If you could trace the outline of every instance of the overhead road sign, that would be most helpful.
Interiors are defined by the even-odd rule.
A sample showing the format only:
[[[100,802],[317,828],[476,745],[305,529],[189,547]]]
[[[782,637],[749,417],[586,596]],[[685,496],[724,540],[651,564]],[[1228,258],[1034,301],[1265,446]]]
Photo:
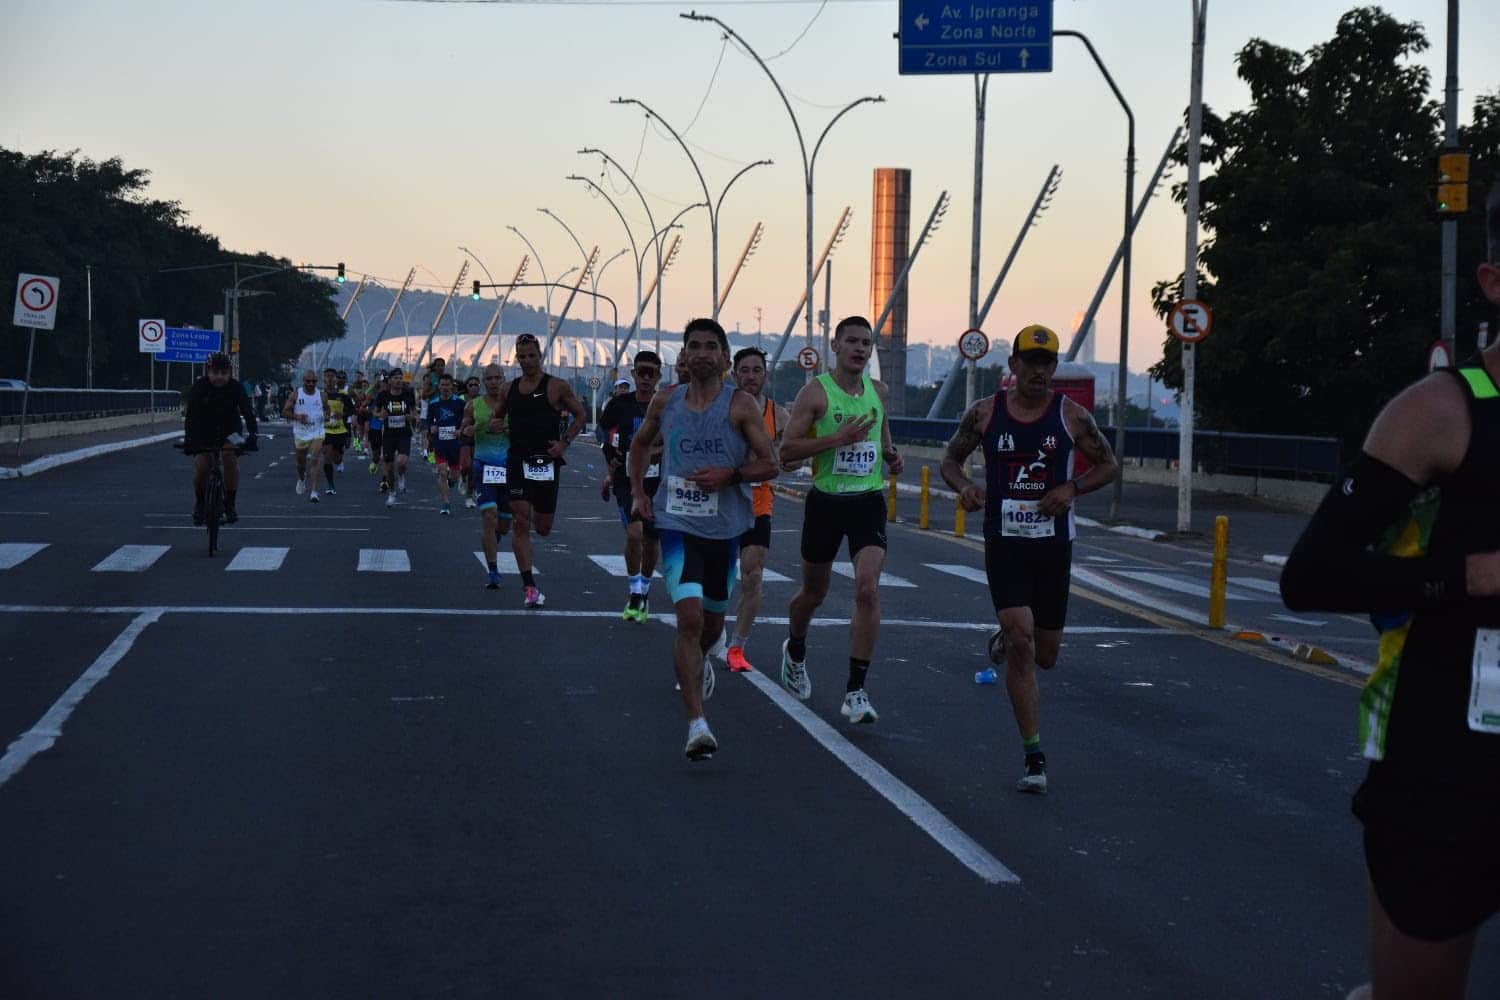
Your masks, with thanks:
[[[189,328],[169,328],[165,329],[165,348],[155,356],[158,361],[169,362],[205,363],[213,353],[222,350],[222,334],[216,330]]]
[[[139,319],[138,324],[138,346],[140,352],[158,354],[166,350],[166,329],[164,320],[158,319]]]
[[[1182,342],[1195,343],[1204,340],[1212,329],[1213,315],[1207,304],[1199,300],[1186,299],[1178,302],[1173,306],[1170,315],[1170,323],[1173,334]]]
[[[53,330],[55,326],[59,281],[58,277],[22,273],[18,275],[13,322],[14,326],[34,329]]]
[[[938,0],[900,0],[899,67],[900,74],[967,74],[1051,72],[1052,66],[1053,0],[999,3],[970,0],[963,2],[942,2]]]

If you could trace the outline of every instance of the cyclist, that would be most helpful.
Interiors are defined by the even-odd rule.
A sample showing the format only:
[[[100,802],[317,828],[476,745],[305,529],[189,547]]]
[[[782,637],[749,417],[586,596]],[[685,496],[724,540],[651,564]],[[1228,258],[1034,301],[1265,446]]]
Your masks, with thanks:
[[[184,434],[185,450],[195,453],[192,479],[195,497],[193,523],[200,526],[204,520],[204,490],[209,464],[208,449],[221,445],[225,484],[225,522],[237,522],[236,498],[239,476],[236,450],[225,440],[231,435],[243,432],[248,436],[243,450],[255,451],[258,429],[254,409],[243,387],[231,378],[231,361],[225,353],[215,353],[208,359],[205,375],[197,380],[187,392]]]

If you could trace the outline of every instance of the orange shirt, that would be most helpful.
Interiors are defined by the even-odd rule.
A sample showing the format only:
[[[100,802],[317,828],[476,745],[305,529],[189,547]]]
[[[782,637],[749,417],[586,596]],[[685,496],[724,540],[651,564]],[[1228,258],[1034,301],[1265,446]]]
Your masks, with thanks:
[[[768,481],[755,484],[752,493],[752,512],[755,517],[771,515],[773,504],[772,486]],[[777,433],[776,426],[776,405],[774,400],[766,399],[763,411],[763,419],[768,436],[774,441]]]

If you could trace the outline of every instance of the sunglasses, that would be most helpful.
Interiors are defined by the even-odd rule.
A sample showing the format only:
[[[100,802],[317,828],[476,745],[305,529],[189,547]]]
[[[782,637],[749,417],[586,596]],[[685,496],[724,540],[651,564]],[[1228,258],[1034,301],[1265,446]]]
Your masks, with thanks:
[[[660,369],[656,368],[638,368],[633,370],[637,377],[658,377],[660,374]]]

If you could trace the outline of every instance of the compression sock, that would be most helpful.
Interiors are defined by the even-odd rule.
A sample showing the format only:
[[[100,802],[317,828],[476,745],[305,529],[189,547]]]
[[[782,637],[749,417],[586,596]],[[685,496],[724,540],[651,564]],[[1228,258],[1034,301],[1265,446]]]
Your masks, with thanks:
[[[521,570],[520,573],[524,587],[535,587],[535,583],[532,570]]]
[[[638,595],[644,592],[645,580],[640,574],[635,574],[630,577],[630,595]]]
[[[1042,753],[1040,733],[1039,732],[1029,737],[1023,738],[1023,752],[1028,757]]]
[[[870,661],[854,657],[849,657],[849,676],[846,687],[846,692],[863,689]]]
[[[805,636],[800,637],[789,634],[789,638],[787,648],[787,654],[792,661],[799,663],[804,662],[806,657],[806,647]]]

